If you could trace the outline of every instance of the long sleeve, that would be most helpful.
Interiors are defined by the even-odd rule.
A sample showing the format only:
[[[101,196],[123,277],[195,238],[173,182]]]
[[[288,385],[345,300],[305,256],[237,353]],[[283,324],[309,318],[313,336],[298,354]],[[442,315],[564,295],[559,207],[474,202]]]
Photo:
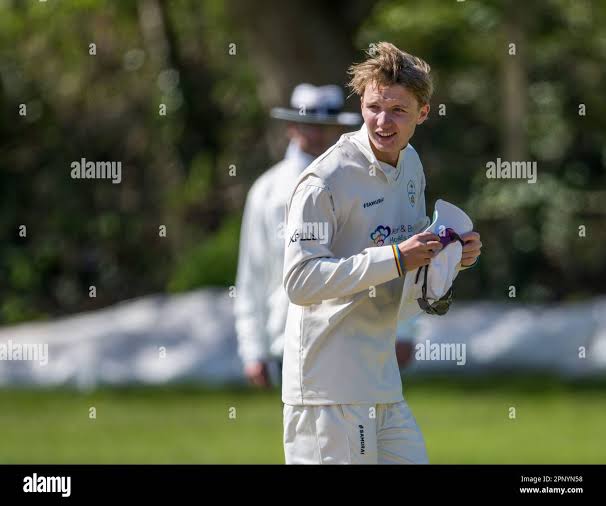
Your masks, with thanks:
[[[318,303],[324,300],[348,296],[399,277],[396,257],[392,246],[371,247],[364,249],[359,253],[346,258],[338,258],[331,252],[331,244],[333,237],[337,232],[337,218],[333,205],[333,200],[329,190],[306,180],[300,184],[292,198],[288,211],[284,269],[284,287],[291,302],[298,305],[308,305]]]
[[[264,234],[263,204],[261,196],[254,185],[247,198],[241,229],[234,310],[235,314],[235,323],[238,340],[238,351],[241,358],[244,363],[267,359],[269,353],[269,338],[266,325],[268,314],[267,303],[268,295],[265,291],[267,272],[266,246]]]

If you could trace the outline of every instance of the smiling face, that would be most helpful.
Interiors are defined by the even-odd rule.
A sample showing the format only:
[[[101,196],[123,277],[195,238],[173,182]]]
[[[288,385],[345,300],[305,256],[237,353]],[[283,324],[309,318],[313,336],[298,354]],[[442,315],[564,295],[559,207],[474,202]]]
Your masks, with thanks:
[[[370,83],[366,87],[361,98],[361,110],[368,133],[371,146],[377,159],[393,166],[397,163],[400,151],[407,145],[417,126],[425,121],[429,112],[429,103],[421,106],[414,95],[404,86],[397,84],[386,86],[378,86],[374,83]]]

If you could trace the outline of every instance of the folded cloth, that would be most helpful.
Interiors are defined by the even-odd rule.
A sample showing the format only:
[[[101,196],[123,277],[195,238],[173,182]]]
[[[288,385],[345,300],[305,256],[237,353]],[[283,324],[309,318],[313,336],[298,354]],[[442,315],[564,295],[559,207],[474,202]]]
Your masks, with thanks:
[[[425,231],[431,232],[439,236],[444,248],[431,260],[429,266],[406,272],[398,319],[402,321],[418,315],[423,311],[418,299],[425,299],[429,304],[447,295],[460,269],[460,264],[462,256],[462,242],[458,236],[473,230],[473,223],[467,214],[455,205],[440,199],[436,201],[432,222]],[[425,282],[425,295],[423,293],[423,287]]]

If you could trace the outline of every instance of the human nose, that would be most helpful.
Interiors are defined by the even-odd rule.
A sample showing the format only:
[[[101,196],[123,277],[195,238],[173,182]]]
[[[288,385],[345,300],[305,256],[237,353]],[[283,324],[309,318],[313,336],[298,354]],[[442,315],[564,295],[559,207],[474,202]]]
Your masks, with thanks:
[[[387,112],[385,111],[381,111],[377,116],[377,125],[379,126],[383,126],[389,123],[390,119]]]

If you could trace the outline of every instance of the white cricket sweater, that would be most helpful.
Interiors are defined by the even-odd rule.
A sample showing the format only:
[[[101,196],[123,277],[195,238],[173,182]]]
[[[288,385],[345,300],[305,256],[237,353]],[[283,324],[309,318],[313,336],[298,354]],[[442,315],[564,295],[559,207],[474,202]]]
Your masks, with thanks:
[[[282,393],[282,402],[292,405],[310,405],[376,403],[394,403],[403,399],[401,380],[395,353],[396,325],[405,272],[400,273],[393,247],[428,226],[430,222],[425,209],[425,179],[421,162],[414,148],[409,143],[401,152],[396,167],[377,161],[371,149],[365,125],[359,131],[346,134],[302,173],[288,204],[284,266],[284,286],[290,301],[286,325]]]

